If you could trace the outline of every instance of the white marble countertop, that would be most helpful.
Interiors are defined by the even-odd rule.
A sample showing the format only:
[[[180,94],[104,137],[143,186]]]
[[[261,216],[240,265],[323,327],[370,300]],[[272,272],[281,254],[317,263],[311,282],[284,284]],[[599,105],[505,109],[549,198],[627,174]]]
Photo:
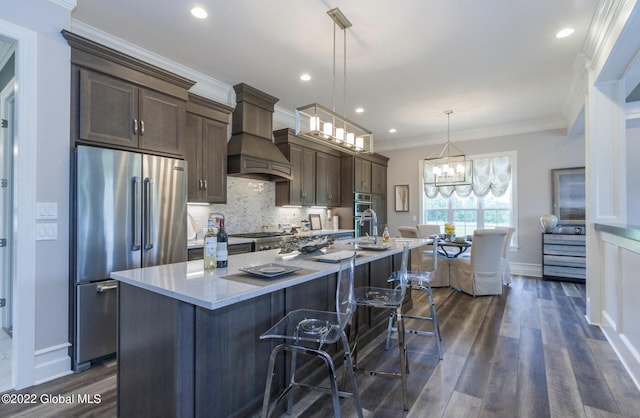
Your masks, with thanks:
[[[233,255],[229,256],[229,267],[205,272],[203,268],[203,261],[199,260],[114,272],[110,274],[113,279],[211,310],[217,309],[302,283],[337,272],[340,264],[315,261],[310,259],[323,253],[303,254],[294,253],[281,255],[277,249],[265,251]],[[255,278],[241,272],[240,268],[253,267],[270,263],[275,263],[303,268],[302,274],[292,274],[281,278],[267,279]],[[432,240],[424,239],[395,238],[395,244],[389,250],[381,251],[357,250],[360,255],[356,260],[357,266],[401,252],[404,244],[414,248],[428,244]],[[327,251],[354,250],[354,244],[340,243],[330,247]]]

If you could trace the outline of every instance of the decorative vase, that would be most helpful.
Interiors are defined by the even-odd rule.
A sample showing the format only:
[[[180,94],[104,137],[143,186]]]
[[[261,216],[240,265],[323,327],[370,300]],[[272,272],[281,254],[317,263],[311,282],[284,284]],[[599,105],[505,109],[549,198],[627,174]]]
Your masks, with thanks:
[[[553,232],[554,228],[556,227],[558,223],[558,219],[555,215],[551,214],[547,214],[549,215],[545,215],[541,216],[540,221],[542,227],[544,232],[549,233]]]

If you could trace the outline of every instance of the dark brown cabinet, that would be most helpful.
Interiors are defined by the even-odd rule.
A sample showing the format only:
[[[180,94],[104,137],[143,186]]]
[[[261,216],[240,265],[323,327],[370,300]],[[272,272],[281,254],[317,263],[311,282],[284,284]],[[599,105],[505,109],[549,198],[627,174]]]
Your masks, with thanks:
[[[354,160],[354,191],[364,193],[371,193],[371,170],[372,162],[356,157]]]
[[[292,180],[280,182],[276,183],[276,205],[291,205],[310,206],[316,204],[316,151],[294,144],[279,145],[279,147],[292,165]]]
[[[316,205],[321,206],[327,206],[332,207],[340,205],[340,158],[336,156],[321,152],[316,153]]]
[[[185,158],[189,164],[188,177],[188,202],[214,203],[226,203],[227,197],[227,130],[229,118],[232,108],[190,94],[187,109],[185,144]]]
[[[386,170],[386,166],[379,164],[375,163],[371,163],[371,192],[374,194],[382,194],[386,195],[387,191]]]
[[[183,156],[181,137],[184,133],[185,117],[185,101],[153,90],[142,88],[130,83],[103,74],[81,69],[80,74],[79,139],[103,143],[115,146],[138,148],[168,154]]]
[[[89,143],[112,148],[149,151],[155,154],[182,157],[184,153],[182,140],[185,133],[187,92],[194,82],[64,30],[63,35],[71,47],[71,136],[75,143]]]
[[[274,132],[274,142],[292,165],[292,180],[276,182],[276,205],[281,206],[288,205],[311,206],[339,206],[341,202],[340,185],[340,178],[341,162],[340,153],[318,144],[313,144],[303,138],[297,137],[291,129],[282,129]]]

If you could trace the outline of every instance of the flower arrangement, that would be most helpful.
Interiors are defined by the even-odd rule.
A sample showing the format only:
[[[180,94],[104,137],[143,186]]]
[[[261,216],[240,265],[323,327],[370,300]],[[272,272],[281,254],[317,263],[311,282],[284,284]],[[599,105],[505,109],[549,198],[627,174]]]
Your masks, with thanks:
[[[455,234],[455,227],[453,224],[447,223],[445,225],[445,233],[450,235],[451,234]]]

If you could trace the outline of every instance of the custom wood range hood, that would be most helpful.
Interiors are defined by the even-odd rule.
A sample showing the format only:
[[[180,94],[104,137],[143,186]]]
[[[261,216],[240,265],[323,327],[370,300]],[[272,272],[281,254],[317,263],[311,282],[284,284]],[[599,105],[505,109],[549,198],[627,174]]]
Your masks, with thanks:
[[[233,114],[232,135],[228,143],[227,175],[268,181],[285,180],[292,180],[292,166],[288,160],[273,143],[272,136],[273,125],[272,121],[274,106],[278,99],[256,89],[246,84],[242,83],[234,86],[237,104]]]

